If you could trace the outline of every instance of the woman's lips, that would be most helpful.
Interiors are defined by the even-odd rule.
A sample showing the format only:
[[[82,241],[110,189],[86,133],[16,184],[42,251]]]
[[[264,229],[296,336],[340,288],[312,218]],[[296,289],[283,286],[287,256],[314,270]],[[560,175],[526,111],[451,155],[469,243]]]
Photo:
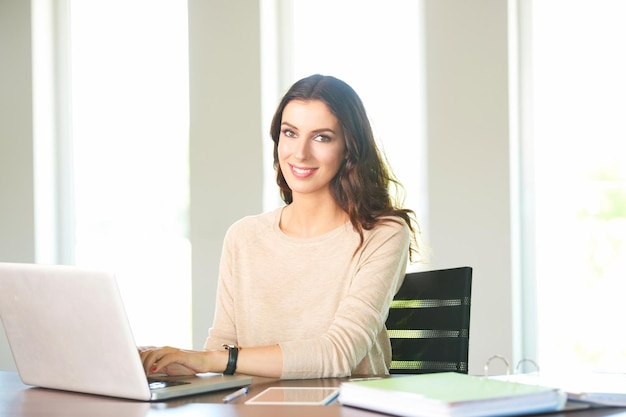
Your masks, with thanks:
[[[309,177],[314,174],[314,172],[318,169],[316,168],[311,168],[299,167],[289,164],[292,174],[296,177],[301,179]]]

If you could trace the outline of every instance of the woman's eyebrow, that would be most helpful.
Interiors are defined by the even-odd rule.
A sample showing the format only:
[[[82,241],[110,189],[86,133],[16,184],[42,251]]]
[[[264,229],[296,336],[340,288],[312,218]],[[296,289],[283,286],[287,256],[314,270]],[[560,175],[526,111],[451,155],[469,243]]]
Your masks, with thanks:
[[[292,129],[296,129],[297,131],[297,127],[287,122],[283,122],[285,121],[281,122],[281,127],[288,127]]]
[[[315,134],[325,133],[329,133],[336,134],[336,133],[333,129],[329,128],[322,128],[314,130],[311,132]]]
[[[311,133],[316,134],[324,133],[326,132],[334,134],[336,134],[336,132],[331,128],[320,128],[312,131]],[[297,127],[288,122],[281,122],[281,127],[288,127],[295,130],[299,130]]]

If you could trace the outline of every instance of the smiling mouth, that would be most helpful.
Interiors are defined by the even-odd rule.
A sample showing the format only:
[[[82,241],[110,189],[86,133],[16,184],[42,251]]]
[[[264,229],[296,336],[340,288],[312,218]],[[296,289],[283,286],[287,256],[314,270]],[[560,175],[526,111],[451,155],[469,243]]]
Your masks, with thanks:
[[[305,178],[310,176],[318,169],[316,168],[305,168],[297,167],[293,165],[289,164],[291,170],[294,175],[295,176],[299,178]]]

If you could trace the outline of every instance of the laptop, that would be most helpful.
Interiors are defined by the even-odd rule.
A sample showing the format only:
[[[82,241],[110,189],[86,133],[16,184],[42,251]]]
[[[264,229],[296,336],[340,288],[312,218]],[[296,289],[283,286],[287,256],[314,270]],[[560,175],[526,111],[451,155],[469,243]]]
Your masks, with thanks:
[[[116,281],[112,273],[75,267],[9,263],[0,263],[0,314],[20,378],[25,385],[145,401],[160,400],[245,386],[252,382],[252,377],[241,375],[226,375],[211,373],[182,377],[164,377],[149,381],[145,374]]]

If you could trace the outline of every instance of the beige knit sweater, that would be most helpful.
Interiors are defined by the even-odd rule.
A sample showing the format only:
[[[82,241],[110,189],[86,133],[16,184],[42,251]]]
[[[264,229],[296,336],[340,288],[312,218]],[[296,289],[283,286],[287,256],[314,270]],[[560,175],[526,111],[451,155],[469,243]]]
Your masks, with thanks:
[[[369,231],[364,231],[364,245],[354,254],[360,238],[349,223],[316,238],[297,238],[286,235],[278,228],[282,207],[269,213],[244,218],[232,225],[225,237],[221,262],[214,322],[205,345],[206,350],[220,348],[223,343],[237,344],[243,347],[279,344],[283,354],[282,379],[387,374],[391,356],[390,342],[384,325],[391,300],[401,284],[406,270],[410,233],[404,221],[389,220]]]

